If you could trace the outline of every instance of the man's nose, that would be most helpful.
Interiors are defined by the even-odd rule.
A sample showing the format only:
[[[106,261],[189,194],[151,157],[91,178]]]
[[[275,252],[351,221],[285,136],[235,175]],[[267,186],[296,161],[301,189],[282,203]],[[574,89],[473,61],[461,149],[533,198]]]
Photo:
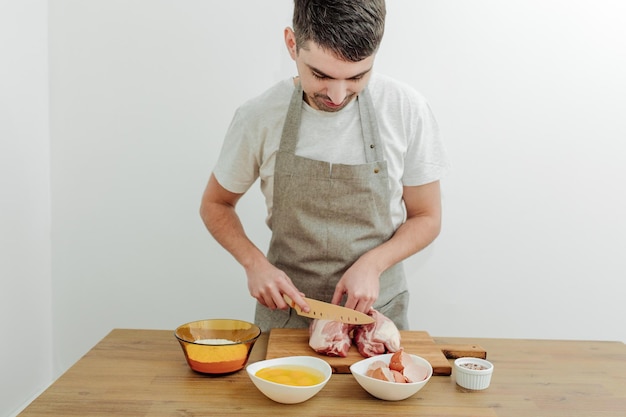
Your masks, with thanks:
[[[347,87],[344,81],[338,80],[334,80],[329,83],[327,90],[327,94],[331,101],[336,105],[341,104],[345,99],[348,94]]]

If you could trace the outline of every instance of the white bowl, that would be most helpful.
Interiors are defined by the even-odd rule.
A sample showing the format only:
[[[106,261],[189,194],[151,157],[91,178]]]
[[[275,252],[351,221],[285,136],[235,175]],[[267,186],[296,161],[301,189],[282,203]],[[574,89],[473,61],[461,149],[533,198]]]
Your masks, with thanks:
[[[456,359],[454,363],[455,370],[456,382],[461,387],[472,390],[482,390],[487,388],[490,384],[491,377],[493,373],[494,368],[493,364],[488,361],[477,358],[465,357]]]
[[[288,404],[293,404],[303,402],[311,398],[319,392],[326,384],[329,380],[332,374],[332,369],[328,363],[322,359],[311,356],[292,356],[280,358],[270,359],[257,362],[250,364],[246,367],[247,372],[254,385],[265,395],[269,398],[279,403]],[[273,382],[260,378],[255,375],[261,369],[279,365],[298,365],[313,368],[323,373],[324,379],[321,383],[310,386],[299,386],[287,385]]]
[[[350,371],[360,385],[369,393],[373,396],[380,399],[390,401],[396,401],[403,400],[412,396],[425,386],[430,379],[433,373],[432,365],[423,358],[416,355],[410,354],[411,359],[420,367],[427,369],[427,375],[425,379],[419,382],[405,383],[389,382],[366,376],[367,370],[372,363],[376,361],[382,361],[388,365],[393,354],[389,353],[368,358],[359,361],[350,366]]]

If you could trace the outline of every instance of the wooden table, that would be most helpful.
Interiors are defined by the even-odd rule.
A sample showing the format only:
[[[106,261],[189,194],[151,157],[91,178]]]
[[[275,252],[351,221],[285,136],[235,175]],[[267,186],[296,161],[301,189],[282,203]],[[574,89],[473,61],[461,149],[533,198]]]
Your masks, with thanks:
[[[526,417],[555,416],[571,417],[626,416],[626,346],[622,342],[436,338],[437,343],[479,343],[488,353],[488,358],[495,368],[490,387],[483,391],[466,391],[455,384],[455,376],[436,376],[419,392],[407,400],[396,402],[381,401],[372,397],[361,388],[350,374],[334,376],[317,396],[303,403],[292,405],[278,404],[266,398],[254,386],[244,370],[227,376],[213,377],[197,374],[190,370],[172,331],[115,329],[109,334],[26,408],[19,417],[46,416],[213,416],[227,415],[250,416],[447,416],[522,416]],[[265,357],[268,336],[262,335],[252,353],[251,362]]]

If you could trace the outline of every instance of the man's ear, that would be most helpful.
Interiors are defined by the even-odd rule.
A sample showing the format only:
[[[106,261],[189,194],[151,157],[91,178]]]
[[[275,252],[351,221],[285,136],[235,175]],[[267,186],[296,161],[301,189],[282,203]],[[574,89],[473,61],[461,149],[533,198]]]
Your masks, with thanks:
[[[292,59],[295,60],[297,56],[297,51],[295,35],[294,31],[290,27],[286,27],[284,31],[285,44]]]

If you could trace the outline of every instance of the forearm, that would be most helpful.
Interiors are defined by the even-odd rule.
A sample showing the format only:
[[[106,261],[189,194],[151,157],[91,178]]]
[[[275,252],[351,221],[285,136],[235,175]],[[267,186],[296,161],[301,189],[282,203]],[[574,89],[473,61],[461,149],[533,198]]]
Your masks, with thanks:
[[[239,217],[236,212],[235,207],[242,194],[231,193],[220,185],[215,176],[212,174],[203,195],[200,210],[200,215],[207,229],[219,244],[225,248],[244,268],[248,269],[257,262],[261,262],[266,259],[262,253],[247,236]]]
[[[417,216],[410,218],[398,228],[391,239],[363,255],[363,261],[370,263],[375,270],[380,274],[392,266],[419,252],[433,242],[440,232],[441,226],[441,222],[439,216],[428,216]]]
[[[202,205],[200,214],[207,229],[218,243],[223,247],[245,268],[249,268],[260,259],[265,258],[263,254],[248,237],[245,232],[242,224],[236,212],[234,207],[218,203],[207,203]]]
[[[377,300],[379,293],[379,279],[384,271],[426,247],[435,239],[439,232],[440,226],[439,216],[435,213],[434,215],[422,215],[409,217],[405,223],[401,225],[390,239],[362,255],[345,273],[337,285],[334,292],[332,302],[339,303],[343,296],[347,293],[346,307],[367,313]]]
[[[441,228],[441,208],[440,185],[437,181],[423,186],[404,187],[403,197],[407,211],[407,220],[397,229],[392,238],[364,255],[361,260],[380,274],[390,267],[427,247],[439,235]]]
[[[288,307],[283,298],[283,294],[287,295],[306,311],[308,311],[308,307],[301,294],[284,272],[270,263],[264,255],[247,236],[239,217],[236,212],[235,207],[242,194],[232,193],[221,186],[212,174],[203,196],[200,213],[205,226],[218,243],[219,243],[245,268],[250,295],[263,305],[271,309]]]

